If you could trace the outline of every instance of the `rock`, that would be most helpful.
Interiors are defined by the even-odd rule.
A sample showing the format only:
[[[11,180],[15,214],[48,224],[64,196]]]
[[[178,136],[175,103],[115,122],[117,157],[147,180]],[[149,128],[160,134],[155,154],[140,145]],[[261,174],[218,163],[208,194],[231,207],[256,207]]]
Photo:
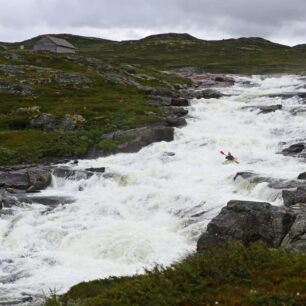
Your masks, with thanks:
[[[31,191],[31,192],[44,189],[48,187],[51,183],[52,178],[49,170],[39,169],[40,168],[36,168],[34,169],[30,169],[27,171],[28,175],[28,179],[30,186],[27,190],[27,191]]]
[[[220,82],[231,83],[235,83],[235,79],[232,77],[224,75],[218,75],[215,77],[215,81]]]
[[[252,172],[239,172],[234,176],[234,181],[238,180],[239,179],[247,180],[250,184],[254,184],[267,183],[267,186],[272,189],[287,189],[301,187],[305,186],[305,183],[297,180],[289,180],[276,178],[266,177],[260,175]]]
[[[165,88],[156,88],[152,90],[152,95],[166,97],[174,97],[176,96],[176,92],[173,90]]]
[[[29,87],[24,85],[13,83],[9,81],[3,80],[0,79],[0,93],[9,94],[19,94],[23,96],[33,95],[32,94],[33,92],[32,88]]]
[[[295,190],[292,191],[288,190],[283,190],[282,193],[283,201],[285,206],[289,207],[298,203],[306,203],[306,186],[304,187],[299,187]]]
[[[82,170],[76,170],[66,166],[61,166],[63,167],[58,167],[54,168],[52,174],[57,177],[62,178],[68,179],[75,180],[87,179],[94,175],[93,174],[93,173],[88,171]]]
[[[153,96],[151,96],[150,100],[151,104],[161,106],[170,106],[171,104],[171,98],[169,97]]]
[[[101,167],[97,168],[90,168],[84,169],[87,171],[98,173],[104,173],[105,171],[105,167]]]
[[[76,72],[57,72],[54,77],[54,81],[59,84],[66,86],[73,85],[71,86],[77,87],[81,86],[88,85],[92,82],[91,81],[88,77],[83,76]]]
[[[306,98],[306,92],[289,92],[285,93],[278,93],[266,95],[264,95],[270,98],[276,98],[278,97],[284,99],[289,99],[293,97],[295,97]]]
[[[188,114],[188,110],[181,107],[171,107],[170,111],[176,116],[178,117],[182,117],[187,115]]]
[[[276,111],[276,110],[280,110],[282,109],[282,105],[278,104],[276,105],[263,106],[259,107],[260,111],[259,114],[264,114]]]
[[[72,131],[83,126],[84,125],[86,121],[82,116],[78,115],[72,115],[56,116],[51,114],[43,113],[42,113],[33,118],[30,122],[31,127],[40,129],[44,131]]]
[[[237,241],[241,241],[246,244],[258,241],[262,241],[271,247],[279,247],[283,239],[288,232],[295,219],[295,215],[284,208],[276,207],[264,202],[257,202],[232,200],[221,210],[220,214],[211,221],[207,227],[207,232],[203,233],[199,239],[197,245],[197,249],[199,250],[208,246],[217,244],[226,241],[230,242]]]
[[[22,190],[26,190],[31,189],[28,191],[35,191],[44,189],[50,185],[51,181],[51,174],[49,170],[41,167],[37,167],[33,168],[28,168],[10,171],[6,171],[0,172],[0,187],[8,188],[12,191],[13,189]]]
[[[171,100],[171,104],[169,105],[174,106],[188,106],[190,105],[188,100],[184,98],[172,98]]]
[[[302,172],[304,173],[300,173],[297,178],[298,179],[302,180],[306,180],[306,172]]]
[[[281,244],[281,247],[294,249],[299,251],[306,252],[306,212],[305,207],[298,207],[299,210],[296,217],[294,222],[289,231],[283,240]]]
[[[20,114],[39,114],[40,112],[40,107],[38,106],[34,106],[30,107],[21,107],[16,109],[15,112],[15,113]]]
[[[166,120],[166,124],[171,127],[182,127],[187,125],[187,123],[186,119],[178,117],[167,117]]]
[[[107,152],[94,148],[88,153],[87,158],[95,158],[111,154],[118,153],[132,153],[137,152],[144,147],[155,142],[165,141],[168,142],[174,140],[174,128],[170,127],[160,126],[154,127],[146,127],[128,130],[126,131],[120,131],[104,135],[103,138],[106,139],[115,139],[119,138],[128,139],[126,142],[122,143],[112,150]]]
[[[34,204],[34,203],[48,206],[53,207],[55,207],[61,204],[69,204],[74,202],[74,199],[69,197],[53,196],[30,196],[23,194],[19,194],[19,195],[3,197],[2,202],[3,206],[6,208],[10,208],[14,206],[19,206],[23,204],[23,203],[30,204]]]
[[[209,89],[206,90],[198,91],[199,92],[194,92],[196,98],[200,98],[209,99],[213,98],[218,99],[224,95],[219,92],[215,90]]]
[[[305,145],[302,143],[296,143],[298,144],[294,144],[289,147],[284,149],[283,151],[282,149],[282,154],[286,156],[290,156],[295,155],[300,153],[305,149]]]

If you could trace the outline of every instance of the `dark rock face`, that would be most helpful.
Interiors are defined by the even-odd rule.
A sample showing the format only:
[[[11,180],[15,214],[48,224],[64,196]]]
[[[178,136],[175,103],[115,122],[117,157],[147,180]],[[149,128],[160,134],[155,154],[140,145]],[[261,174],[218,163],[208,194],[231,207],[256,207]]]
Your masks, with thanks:
[[[22,190],[26,190],[31,189],[28,191],[34,191],[41,190],[49,186],[51,182],[51,174],[49,170],[39,167],[35,167],[37,168],[19,169],[20,170],[4,171],[0,172],[0,187],[7,188],[17,189]]]
[[[304,173],[300,173],[297,178],[298,179],[302,180],[306,180],[306,172],[302,172]]]
[[[295,219],[294,213],[290,213],[288,210],[272,206],[271,204],[263,202],[239,201],[235,200],[228,202],[227,206],[222,209],[219,215],[212,220],[208,225],[207,232],[203,233],[199,239],[197,245],[198,251],[199,249],[225,241],[241,241],[246,244],[258,241],[261,241],[272,247],[276,247],[280,246],[283,239],[291,227]]]
[[[305,145],[302,143],[296,143],[298,144],[294,144],[289,147],[284,149],[283,151],[282,149],[282,154],[286,156],[293,156],[300,153],[305,149]]]
[[[234,181],[241,179],[246,180],[251,184],[267,183],[269,188],[274,189],[288,189],[306,186],[304,182],[296,180],[290,180],[274,178],[261,176],[261,175],[251,172],[239,172],[234,176]]]
[[[306,252],[306,209],[305,205],[304,207],[299,207],[299,212],[296,217],[295,221],[291,227],[288,233],[285,237],[282,242],[281,247],[294,249],[297,250],[301,251]]]
[[[169,105],[174,106],[189,106],[189,101],[187,99],[183,98],[172,98],[171,100],[171,104]]]
[[[279,110],[283,109],[282,108],[282,105],[278,104],[276,105],[262,106],[258,109],[260,109],[260,115],[261,113],[264,114],[272,112]]]
[[[78,115],[74,115],[56,116],[51,114],[43,113],[37,116],[30,121],[30,125],[31,127],[40,129],[46,131],[55,131],[59,130],[64,131],[72,131],[77,129],[78,128],[83,126],[86,121],[82,116]]]
[[[173,127],[182,127],[187,125],[187,123],[186,119],[178,117],[168,117],[167,119],[166,117],[166,122],[168,126]]]
[[[76,180],[87,179],[93,176],[93,171],[77,170],[75,170],[67,166],[60,166],[62,167],[57,167],[53,169],[52,174],[57,177],[62,178]]]
[[[303,189],[303,187],[298,187],[296,190],[292,191],[288,190],[284,190],[282,191],[282,195],[284,203],[285,206],[289,207],[296,204],[305,203],[306,205],[306,185]]]
[[[105,171],[105,167],[101,167],[97,168],[87,168],[86,171],[88,171],[96,173],[104,173]]]
[[[171,111],[175,116],[180,117],[186,116],[188,114],[188,110],[181,107],[173,107],[170,109],[170,113]]]
[[[266,95],[271,98],[279,97],[283,99],[289,99],[293,97],[295,97],[306,98],[306,92],[290,92],[286,93],[282,93],[272,94]]]

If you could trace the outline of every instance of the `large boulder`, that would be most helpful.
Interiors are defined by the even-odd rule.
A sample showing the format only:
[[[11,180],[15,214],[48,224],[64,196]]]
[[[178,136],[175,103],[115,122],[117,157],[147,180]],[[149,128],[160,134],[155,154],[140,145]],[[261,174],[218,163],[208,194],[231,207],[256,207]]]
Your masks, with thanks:
[[[63,131],[72,131],[77,129],[78,128],[83,127],[86,121],[81,115],[69,115],[57,116],[50,114],[46,113],[42,113],[33,118],[30,122],[31,127],[40,129],[44,131],[54,131],[58,130]]]
[[[188,100],[184,98],[172,98],[171,100],[171,104],[169,105],[174,106],[188,106],[190,105]]]
[[[93,176],[94,175],[93,171],[79,170],[73,169],[67,166],[59,166],[55,168],[54,168],[52,172],[53,175],[60,178],[63,178],[72,180],[76,180],[87,179]]]
[[[272,189],[278,189],[276,190],[285,189],[289,189],[306,186],[305,182],[297,180],[289,180],[278,178],[267,177],[251,172],[245,171],[247,172],[238,172],[234,177],[234,181],[239,181],[243,180],[249,182],[247,183],[256,185],[262,183],[267,183],[267,186]]]
[[[295,205],[295,204],[306,203],[306,186],[304,187],[299,187],[295,190],[282,190],[282,194],[284,205],[288,207]]]
[[[298,143],[294,144],[290,146],[289,147],[282,150],[282,154],[286,156],[294,156],[302,152],[305,148],[305,144],[303,143]]]
[[[16,170],[8,171],[0,171],[0,187],[5,188],[10,188],[20,190],[35,191],[44,189],[50,185],[51,181],[51,174],[49,170],[42,167],[36,167],[32,168],[28,168]]]
[[[280,246],[283,239],[291,227],[295,219],[295,215],[286,209],[273,206],[269,203],[261,202],[244,201],[232,200],[221,210],[220,214],[211,221],[207,227],[207,232],[203,233],[199,239],[197,245],[198,250],[225,241],[241,241],[246,244],[258,241],[262,241],[271,247],[276,247]]]
[[[300,210],[295,219],[295,220],[288,233],[283,240],[281,244],[281,247],[289,248],[301,251],[306,252],[306,208],[304,204],[303,206],[295,207]]]
[[[186,119],[179,117],[171,116],[166,118],[166,124],[171,127],[182,127],[187,125],[187,123]]]

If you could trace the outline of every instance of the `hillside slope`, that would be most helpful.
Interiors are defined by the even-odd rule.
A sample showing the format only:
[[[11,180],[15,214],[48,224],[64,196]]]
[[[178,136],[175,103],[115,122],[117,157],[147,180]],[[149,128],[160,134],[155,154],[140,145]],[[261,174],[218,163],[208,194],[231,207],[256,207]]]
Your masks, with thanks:
[[[124,41],[119,42],[101,39],[64,34],[56,35],[59,37],[66,38],[79,49],[79,53],[88,56],[99,58],[106,59],[114,63],[122,63],[139,64],[160,69],[171,69],[190,66],[195,67],[199,67],[208,72],[237,73],[251,74],[258,73],[280,73],[287,72],[292,73],[305,71],[306,67],[306,52],[303,46],[291,47],[274,43],[264,39],[256,37],[210,41],[198,39],[188,34],[167,33],[167,34],[152,35],[140,40]],[[31,48],[33,44],[38,38],[37,37],[30,40],[17,44],[9,44],[8,48],[15,48],[22,44],[27,48]]]

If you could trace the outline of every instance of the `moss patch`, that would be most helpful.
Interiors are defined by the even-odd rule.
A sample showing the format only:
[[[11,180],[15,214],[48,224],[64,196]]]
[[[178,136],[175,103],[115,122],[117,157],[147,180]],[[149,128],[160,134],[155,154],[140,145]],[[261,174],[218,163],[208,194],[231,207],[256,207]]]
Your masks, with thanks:
[[[299,253],[281,249],[269,249],[261,244],[254,244],[248,247],[238,244],[225,245],[207,250],[202,253],[190,256],[183,261],[166,269],[158,268],[143,275],[131,277],[112,278],[82,283],[71,288],[68,293],[60,297],[55,296],[46,302],[45,306],[58,305],[78,305],[82,306],[125,305],[214,305],[305,305],[306,301],[306,254]]]

